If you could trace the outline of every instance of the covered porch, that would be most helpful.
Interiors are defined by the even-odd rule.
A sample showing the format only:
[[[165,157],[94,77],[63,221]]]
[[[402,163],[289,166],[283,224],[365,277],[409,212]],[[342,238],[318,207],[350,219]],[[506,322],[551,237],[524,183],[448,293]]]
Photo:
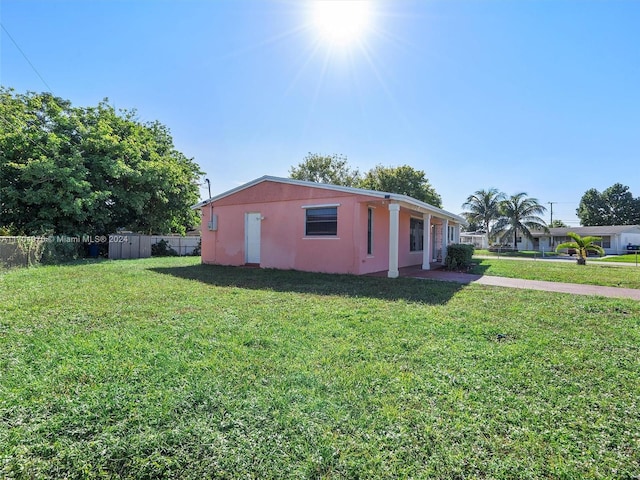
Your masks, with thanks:
[[[412,260],[416,261],[421,270],[427,271],[444,265],[448,244],[459,243],[460,239],[461,219],[435,207],[418,205],[411,202],[396,201],[388,204],[389,216],[389,264],[387,274],[388,278],[396,278],[400,276],[401,268],[411,268]],[[406,219],[403,223],[400,218],[408,218],[409,242],[408,255],[404,254],[406,247],[401,245],[401,239],[407,239],[403,232],[407,225]]]

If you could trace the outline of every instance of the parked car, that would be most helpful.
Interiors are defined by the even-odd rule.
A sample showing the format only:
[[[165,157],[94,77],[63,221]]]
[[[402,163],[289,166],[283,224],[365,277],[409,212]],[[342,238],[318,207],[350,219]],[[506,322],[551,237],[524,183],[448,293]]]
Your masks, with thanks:
[[[572,256],[576,254],[578,254],[577,253],[576,249],[572,248],[567,249],[568,256]],[[598,256],[599,258],[600,254],[598,252],[592,251],[588,251],[587,254],[589,256]]]

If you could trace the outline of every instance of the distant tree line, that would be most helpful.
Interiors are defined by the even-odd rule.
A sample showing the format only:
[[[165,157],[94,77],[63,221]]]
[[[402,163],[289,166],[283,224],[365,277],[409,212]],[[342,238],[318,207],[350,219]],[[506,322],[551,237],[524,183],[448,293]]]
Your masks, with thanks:
[[[54,234],[78,235],[111,233],[119,229],[152,233],[181,233],[200,222],[196,213],[189,208],[199,200],[198,182],[202,172],[195,162],[175,149],[169,129],[159,122],[139,122],[135,110],[115,110],[106,100],[93,107],[73,107],[70,102],[47,93],[16,94],[12,89],[0,88],[0,227],[4,233],[33,235]]]

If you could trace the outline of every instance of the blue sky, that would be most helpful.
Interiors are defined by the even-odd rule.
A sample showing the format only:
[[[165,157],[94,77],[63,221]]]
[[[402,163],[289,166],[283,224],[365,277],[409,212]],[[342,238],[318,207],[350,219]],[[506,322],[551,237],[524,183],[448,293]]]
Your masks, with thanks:
[[[82,0],[1,0],[0,83],[19,92],[49,90],[79,106],[95,105],[106,96],[116,108],[137,109],[141,121],[159,120],[171,129],[177,149],[198,162],[211,180],[213,195],[263,175],[284,176],[309,153],[346,155],[351,165],[365,171],[378,164],[393,166],[407,164],[424,172],[443,199],[444,208],[458,214],[466,197],[478,189],[495,187],[509,194],[525,191],[545,204],[553,201],[554,218],[577,226],[576,206],[588,188],[602,190],[619,181],[628,186],[637,198],[640,190],[640,0],[418,0],[371,1],[371,23],[366,33],[347,46],[330,45],[313,24],[311,1]]]

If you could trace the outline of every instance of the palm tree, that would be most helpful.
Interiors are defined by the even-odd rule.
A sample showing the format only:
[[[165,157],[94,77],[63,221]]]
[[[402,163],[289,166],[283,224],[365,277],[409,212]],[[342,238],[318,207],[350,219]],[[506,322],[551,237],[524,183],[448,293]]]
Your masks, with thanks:
[[[504,198],[504,194],[495,188],[491,188],[487,190],[482,189],[467,197],[465,202],[461,207],[468,210],[462,214],[471,223],[476,223],[482,226],[487,236],[487,244],[489,244],[489,235],[491,223],[497,220],[500,216],[500,203]]]
[[[600,245],[595,244],[595,242],[600,241],[602,237],[590,236],[583,237],[573,232],[568,232],[567,235],[575,241],[563,242],[556,247],[556,251],[566,248],[571,248],[576,250],[577,256],[577,265],[586,265],[586,258],[589,251],[596,252],[602,255],[606,254]]]
[[[517,238],[519,232],[531,240],[533,238],[530,230],[542,230],[548,233],[548,229],[544,220],[540,216],[547,210],[544,206],[540,204],[536,198],[528,197],[525,192],[521,192],[510,197],[500,202],[500,211],[501,217],[494,226],[494,233],[503,239],[507,239],[512,236],[514,243],[514,249],[517,249]]]

